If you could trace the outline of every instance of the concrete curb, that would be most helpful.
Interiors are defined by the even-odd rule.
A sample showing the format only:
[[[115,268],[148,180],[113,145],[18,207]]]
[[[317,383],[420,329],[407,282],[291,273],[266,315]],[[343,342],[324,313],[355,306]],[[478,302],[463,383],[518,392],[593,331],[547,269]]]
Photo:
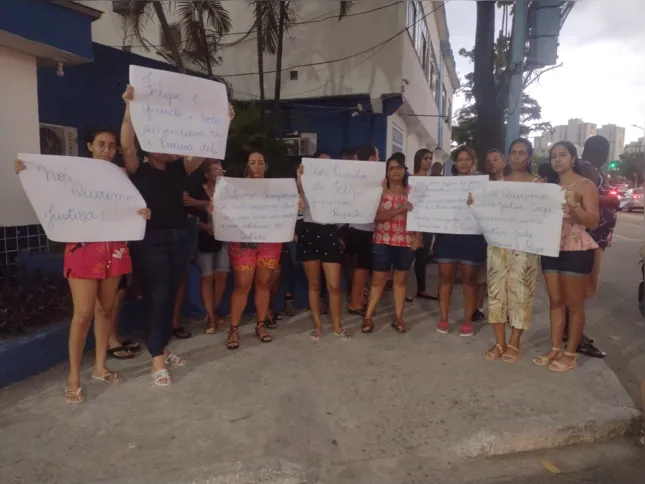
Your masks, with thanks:
[[[496,430],[488,428],[480,430],[456,444],[452,450],[461,457],[495,456],[550,449],[565,446],[590,443],[608,440],[623,434],[640,419],[640,412],[634,407],[617,406],[587,410],[583,412],[577,411],[569,411],[555,415],[534,417],[508,423],[500,423]]]

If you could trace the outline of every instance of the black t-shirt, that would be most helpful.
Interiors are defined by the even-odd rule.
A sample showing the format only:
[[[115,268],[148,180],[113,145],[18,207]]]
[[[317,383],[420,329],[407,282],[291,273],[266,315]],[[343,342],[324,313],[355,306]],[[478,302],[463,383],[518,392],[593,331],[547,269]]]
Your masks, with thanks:
[[[156,169],[148,163],[140,163],[138,170],[131,176],[131,180],[142,196],[151,212],[151,219],[147,222],[146,231],[154,230],[177,229],[185,227],[185,213],[183,199],[184,186],[186,175],[183,159],[168,163],[165,170]]]

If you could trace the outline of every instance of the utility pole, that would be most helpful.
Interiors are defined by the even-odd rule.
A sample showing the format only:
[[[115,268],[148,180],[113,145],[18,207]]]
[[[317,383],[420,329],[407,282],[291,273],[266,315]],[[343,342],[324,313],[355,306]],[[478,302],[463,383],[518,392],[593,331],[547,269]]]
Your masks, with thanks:
[[[529,0],[517,0],[515,3],[511,43],[511,55],[510,60],[511,76],[509,85],[507,121],[505,142],[506,150],[510,149],[511,142],[519,137],[520,133],[520,122],[521,100],[523,92],[523,75],[524,67],[525,49],[528,31],[529,9]]]

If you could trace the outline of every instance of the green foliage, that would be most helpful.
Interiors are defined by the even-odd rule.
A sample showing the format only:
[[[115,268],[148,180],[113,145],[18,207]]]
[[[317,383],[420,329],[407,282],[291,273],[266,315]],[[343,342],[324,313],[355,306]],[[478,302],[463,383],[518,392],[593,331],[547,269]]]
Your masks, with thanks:
[[[260,119],[260,105],[253,103],[235,103],[236,114],[229,131],[225,164],[228,176],[242,176],[243,171],[250,152],[259,151],[263,153],[268,164],[268,176],[275,177],[288,177],[295,176],[295,167],[293,159],[288,156],[288,146],[280,139],[276,139],[272,132],[261,128]]]
[[[467,104],[457,112],[455,125],[452,131],[452,139],[459,145],[465,144],[471,147],[480,155],[481,151],[478,139],[478,121],[473,92],[474,76],[472,72],[465,75],[460,91],[465,97]],[[551,129],[551,123],[542,121],[541,107],[537,100],[525,93],[521,97],[520,116],[520,135],[526,136],[533,132],[543,131]],[[505,78],[507,74],[507,62],[506,53],[509,47],[509,40],[504,37],[499,37],[494,48],[494,75],[498,92],[490,95],[497,95],[499,99],[508,94],[504,92]],[[458,54],[474,62],[474,49],[470,51],[462,48]]]

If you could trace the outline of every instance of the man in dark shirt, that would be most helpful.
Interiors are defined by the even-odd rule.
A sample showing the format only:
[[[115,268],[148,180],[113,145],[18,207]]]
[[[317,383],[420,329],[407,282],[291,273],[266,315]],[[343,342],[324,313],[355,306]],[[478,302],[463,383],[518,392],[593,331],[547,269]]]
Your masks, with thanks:
[[[588,298],[594,297],[598,287],[600,271],[604,250],[609,247],[617,219],[617,211],[620,202],[617,196],[610,196],[605,177],[602,172],[602,167],[608,162],[610,145],[608,140],[601,136],[591,136],[585,143],[581,160],[577,163],[581,175],[593,182],[598,189],[599,197],[599,212],[600,218],[598,228],[588,231],[599,247],[595,252],[595,259],[590,281],[590,286],[587,294]],[[603,358],[607,355],[593,344],[593,340],[583,335],[577,351],[592,357]],[[567,312],[565,331],[567,335],[569,317]]]

